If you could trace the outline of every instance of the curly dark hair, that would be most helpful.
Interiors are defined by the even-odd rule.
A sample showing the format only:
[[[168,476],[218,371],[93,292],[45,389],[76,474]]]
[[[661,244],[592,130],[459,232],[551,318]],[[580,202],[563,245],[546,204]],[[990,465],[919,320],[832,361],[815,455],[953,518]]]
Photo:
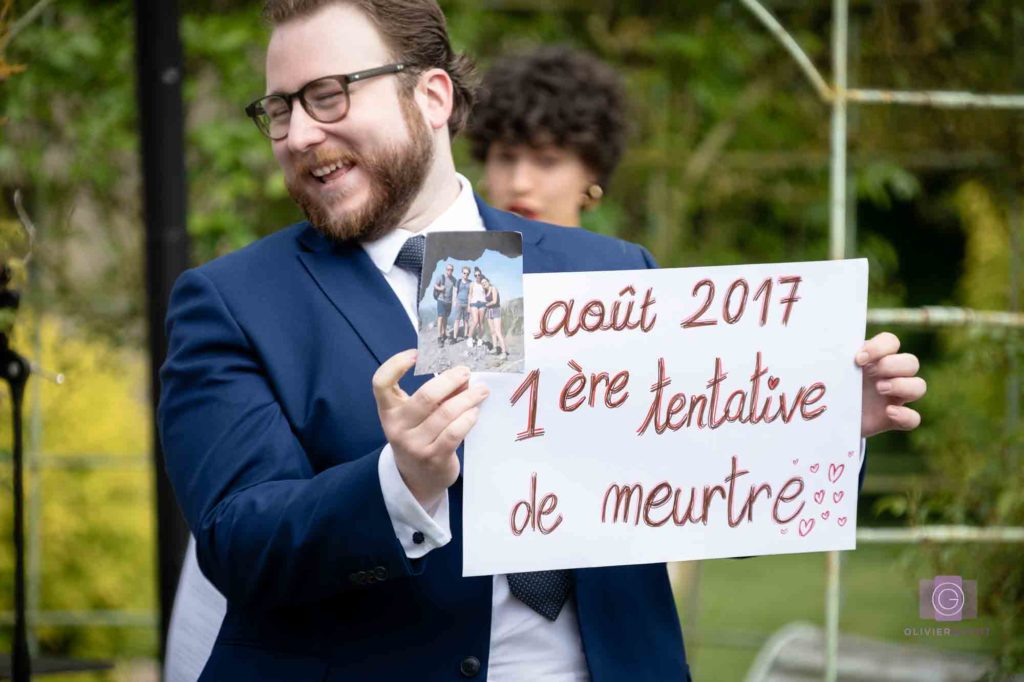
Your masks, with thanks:
[[[600,184],[606,186],[624,151],[626,136],[625,89],[621,78],[611,67],[590,54],[564,46],[546,46],[500,57],[484,77],[476,105],[471,113],[467,134],[472,144],[472,155],[479,161],[485,161],[490,146],[496,142],[537,146],[550,144],[575,151],[589,169],[596,173]]]

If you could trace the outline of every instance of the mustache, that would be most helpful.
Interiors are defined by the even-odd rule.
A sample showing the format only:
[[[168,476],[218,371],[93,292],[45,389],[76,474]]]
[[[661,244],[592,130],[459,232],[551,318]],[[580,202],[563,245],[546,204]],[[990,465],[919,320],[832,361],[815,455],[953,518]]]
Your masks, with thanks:
[[[294,170],[300,174],[307,174],[317,169],[331,164],[354,165],[358,165],[362,158],[357,154],[353,152],[345,150],[337,150],[319,149],[306,156],[295,160],[293,164]]]

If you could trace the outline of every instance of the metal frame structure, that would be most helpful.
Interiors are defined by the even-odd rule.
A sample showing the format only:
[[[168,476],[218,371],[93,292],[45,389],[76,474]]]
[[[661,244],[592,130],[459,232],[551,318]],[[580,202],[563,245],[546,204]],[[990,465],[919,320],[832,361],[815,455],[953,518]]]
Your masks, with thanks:
[[[847,137],[848,103],[918,106],[939,108],[1024,110],[1024,95],[982,94],[959,91],[910,91],[848,88],[849,0],[833,0],[832,65],[834,83],[829,84],[797,42],[774,16],[757,0],[739,0],[778,41],[794,60],[823,102],[831,107],[830,182],[830,259],[841,259],[846,256],[847,238]],[[1021,328],[1024,324],[1024,316],[1016,312],[978,311],[955,308],[924,308],[869,311],[869,320],[873,323],[900,324],[934,327],[965,325]],[[900,529],[858,529],[857,541],[887,543],[916,543],[928,540],[946,542],[1005,542],[1024,543],[1024,528],[978,528],[962,526]],[[825,629],[826,633],[825,682],[835,682],[837,678],[840,587],[840,552],[829,552],[826,556],[826,584]]]

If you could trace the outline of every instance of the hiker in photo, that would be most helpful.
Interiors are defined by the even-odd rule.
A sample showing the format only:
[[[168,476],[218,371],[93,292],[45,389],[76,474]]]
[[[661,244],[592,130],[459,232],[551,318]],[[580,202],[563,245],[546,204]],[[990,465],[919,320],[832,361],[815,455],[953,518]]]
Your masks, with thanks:
[[[500,294],[497,287],[492,285],[487,278],[483,277],[481,283],[483,289],[486,294],[486,318],[494,345],[493,351],[496,356],[503,353],[506,358],[509,356],[502,329]]]
[[[456,342],[468,336],[469,316],[469,291],[472,284],[470,277],[471,271],[469,266],[463,266],[461,270],[461,278],[457,281],[456,286],[454,322],[454,334],[453,341]]]
[[[437,302],[437,313],[438,345],[443,346],[446,338],[446,324],[451,312],[454,288],[456,283],[453,273],[454,265],[448,264],[445,268],[445,273],[439,277],[434,286],[434,297]]]
[[[468,343],[469,347],[486,344],[483,340],[485,327],[484,318],[484,313],[486,305],[486,294],[482,286],[483,274],[479,267],[474,267],[474,279],[469,288],[470,320],[470,327]]]

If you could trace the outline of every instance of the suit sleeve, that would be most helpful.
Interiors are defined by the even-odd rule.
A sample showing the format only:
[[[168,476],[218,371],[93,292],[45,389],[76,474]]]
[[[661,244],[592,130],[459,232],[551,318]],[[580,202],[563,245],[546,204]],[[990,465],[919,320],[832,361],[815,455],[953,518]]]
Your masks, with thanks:
[[[161,396],[158,419],[168,474],[196,540],[199,563],[207,577],[233,602],[266,607],[307,602],[393,578],[423,572],[423,561],[409,561],[394,533],[383,498],[378,473],[379,449],[355,460],[315,473],[306,452],[286,419],[254,351],[212,281],[199,270],[183,273],[172,291],[167,322],[168,356],[161,370]]]

